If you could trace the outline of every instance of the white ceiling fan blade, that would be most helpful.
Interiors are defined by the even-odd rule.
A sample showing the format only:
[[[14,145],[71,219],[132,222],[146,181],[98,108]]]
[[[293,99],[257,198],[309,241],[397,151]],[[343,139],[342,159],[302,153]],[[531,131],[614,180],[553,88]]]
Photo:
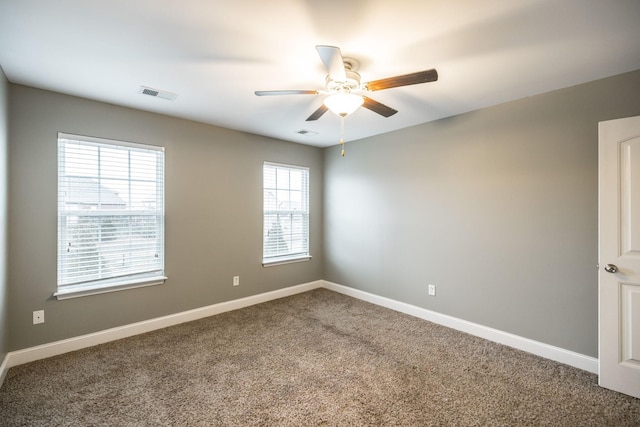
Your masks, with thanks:
[[[340,82],[345,82],[347,78],[345,71],[343,59],[339,47],[319,45],[316,48],[320,57],[332,80]]]

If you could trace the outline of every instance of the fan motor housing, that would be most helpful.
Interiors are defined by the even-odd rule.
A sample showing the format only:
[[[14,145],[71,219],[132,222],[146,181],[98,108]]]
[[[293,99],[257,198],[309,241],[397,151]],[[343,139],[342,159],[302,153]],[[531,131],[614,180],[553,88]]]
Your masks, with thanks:
[[[326,76],[326,89],[331,92],[349,92],[357,90],[360,88],[360,84],[361,78],[360,74],[354,71],[349,70],[345,70],[346,77],[346,81],[342,82],[340,81],[332,80],[330,76]]]

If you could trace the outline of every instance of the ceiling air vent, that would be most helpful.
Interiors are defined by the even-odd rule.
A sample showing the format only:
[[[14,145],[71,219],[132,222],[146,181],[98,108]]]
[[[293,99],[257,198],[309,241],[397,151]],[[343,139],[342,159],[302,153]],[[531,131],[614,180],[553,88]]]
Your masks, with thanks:
[[[150,96],[164,99],[172,101],[176,99],[177,94],[144,86],[141,86],[138,93]]]
[[[318,134],[319,133],[308,130],[303,130],[305,129],[295,132],[298,134],[308,136],[314,136]]]

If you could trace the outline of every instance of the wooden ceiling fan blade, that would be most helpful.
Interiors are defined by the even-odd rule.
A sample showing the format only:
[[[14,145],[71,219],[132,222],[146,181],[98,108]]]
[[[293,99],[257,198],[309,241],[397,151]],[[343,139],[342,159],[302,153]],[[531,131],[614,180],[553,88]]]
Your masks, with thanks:
[[[324,114],[328,111],[328,109],[323,103],[319,108],[306,119],[306,121],[313,121],[317,120]]]
[[[438,72],[434,69],[433,69],[423,71],[372,81],[364,84],[365,88],[368,90],[373,91],[397,87],[430,82],[438,80]]]
[[[363,96],[364,100],[362,107],[366,108],[372,111],[385,117],[389,117],[397,113],[398,111],[386,105],[367,97]]]
[[[270,91],[255,91],[255,95],[260,96],[264,96],[285,95],[308,94],[317,95],[319,92],[315,90],[272,90]]]
[[[316,49],[332,81],[345,82],[347,78],[344,66],[343,58],[340,49],[334,46],[318,45]]]

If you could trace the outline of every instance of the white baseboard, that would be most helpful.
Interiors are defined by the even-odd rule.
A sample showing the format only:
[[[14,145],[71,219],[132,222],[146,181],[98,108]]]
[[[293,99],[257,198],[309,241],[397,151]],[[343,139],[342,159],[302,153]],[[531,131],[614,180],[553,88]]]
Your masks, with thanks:
[[[2,361],[0,365],[0,387],[1,387],[7,374],[9,369],[8,362],[8,354],[7,354]]]
[[[598,373],[599,359],[519,336],[471,322],[446,315],[398,301],[334,283],[323,281],[323,287],[359,299],[400,312],[451,328],[533,354],[571,366],[593,373]]]
[[[278,290],[199,308],[183,312],[152,319],[63,340],[15,351],[9,352],[1,366],[0,379],[4,379],[9,368],[19,365],[81,349],[132,336],[226,312],[235,310],[319,288],[323,286],[323,281],[315,281]]]
[[[498,330],[439,313],[429,310],[323,280],[311,282],[278,290],[199,308],[132,324],[45,344],[8,353],[0,366],[0,387],[11,367],[85,348],[179,324],[301,293],[314,289],[323,287],[346,295],[464,332],[581,369],[593,373],[598,373],[598,359]]]

